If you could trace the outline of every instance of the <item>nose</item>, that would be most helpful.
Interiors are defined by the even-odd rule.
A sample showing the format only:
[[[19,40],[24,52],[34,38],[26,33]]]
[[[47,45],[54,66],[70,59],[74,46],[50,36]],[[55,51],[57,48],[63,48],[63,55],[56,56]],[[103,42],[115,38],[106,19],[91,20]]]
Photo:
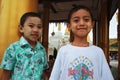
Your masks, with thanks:
[[[38,31],[38,27],[34,26],[33,29],[33,31]]]
[[[79,25],[83,25],[84,24],[84,20],[81,19],[79,22]]]

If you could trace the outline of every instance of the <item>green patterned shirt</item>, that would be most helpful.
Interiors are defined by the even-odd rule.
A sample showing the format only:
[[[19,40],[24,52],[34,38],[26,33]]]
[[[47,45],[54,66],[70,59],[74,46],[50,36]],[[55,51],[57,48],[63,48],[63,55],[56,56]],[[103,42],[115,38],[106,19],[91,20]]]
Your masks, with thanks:
[[[25,37],[21,37],[20,40],[21,41],[18,41],[12,44],[6,49],[3,60],[0,66],[2,68],[8,70],[12,70],[12,75],[10,79],[11,80],[42,80],[42,77],[41,79],[43,72],[43,70],[48,68],[47,60],[46,57],[46,53],[44,48],[38,41],[36,47],[33,49],[30,45],[24,38]]]

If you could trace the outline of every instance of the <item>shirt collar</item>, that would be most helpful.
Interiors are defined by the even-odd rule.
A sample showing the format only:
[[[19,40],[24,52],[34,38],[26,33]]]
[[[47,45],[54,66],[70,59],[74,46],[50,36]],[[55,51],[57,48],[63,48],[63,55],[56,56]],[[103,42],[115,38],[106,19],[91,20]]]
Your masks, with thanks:
[[[33,48],[31,46],[26,39],[22,36],[20,39],[20,42],[19,40],[21,47],[25,48],[23,47],[29,47]],[[43,47],[37,40],[37,43],[35,49],[43,49]]]

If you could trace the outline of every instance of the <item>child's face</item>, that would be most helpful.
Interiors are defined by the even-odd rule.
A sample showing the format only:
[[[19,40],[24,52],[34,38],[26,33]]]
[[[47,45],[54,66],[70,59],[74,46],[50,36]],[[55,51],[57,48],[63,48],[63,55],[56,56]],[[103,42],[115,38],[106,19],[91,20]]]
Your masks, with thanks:
[[[26,40],[30,43],[36,42],[40,37],[42,33],[42,22],[40,18],[36,17],[28,17],[25,22],[24,25],[25,26],[20,26],[20,31],[23,35]]]
[[[87,37],[88,34],[93,27],[94,26],[94,22],[93,22],[89,12],[83,9],[79,9],[78,11],[74,12],[71,16],[70,23],[68,25],[68,29],[72,31],[74,35],[74,37]]]

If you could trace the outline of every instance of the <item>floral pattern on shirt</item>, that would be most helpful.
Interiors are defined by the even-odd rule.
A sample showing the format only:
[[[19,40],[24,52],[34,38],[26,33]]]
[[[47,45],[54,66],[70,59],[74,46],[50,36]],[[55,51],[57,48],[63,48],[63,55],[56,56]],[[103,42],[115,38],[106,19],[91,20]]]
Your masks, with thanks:
[[[38,41],[36,47],[33,49],[27,41],[22,37],[21,37],[20,41],[16,42],[12,44],[6,49],[2,63],[0,67],[7,70],[12,70],[12,75],[10,80],[41,80],[42,74],[44,69],[47,69],[48,67],[46,56],[46,53],[44,48]]]

